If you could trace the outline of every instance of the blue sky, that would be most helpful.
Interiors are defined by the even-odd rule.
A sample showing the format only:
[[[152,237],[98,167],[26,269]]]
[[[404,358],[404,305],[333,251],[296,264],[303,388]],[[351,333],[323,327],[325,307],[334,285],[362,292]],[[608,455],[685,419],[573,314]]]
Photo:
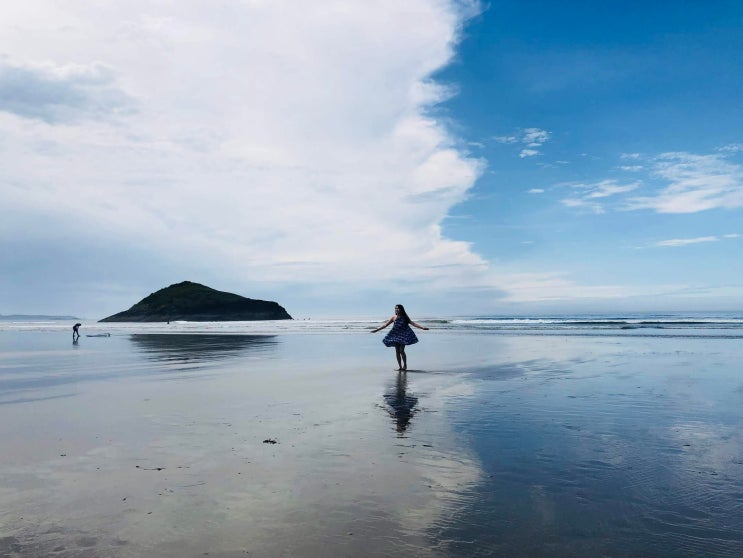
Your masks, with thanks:
[[[612,308],[679,309],[739,308],[743,247],[741,234],[741,154],[743,7],[735,2],[600,2],[494,2],[468,25],[455,62],[441,73],[442,78],[458,85],[460,93],[446,104],[447,115],[456,120],[473,153],[488,160],[488,169],[470,192],[470,199],[453,209],[444,229],[452,236],[472,239],[474,250],[506,270],[540,273],[558,269],[582,284],[592,286],[615,284],[626,287],[628,297],[600,303]],[[729,179],[727,194],[712,192],[698,200],[689,194],[724,178]],[[526,130],[540,130],[539,145],[524,153]],[[677,285],[658,292],[659,297],[631,296],[653,285]],[[682,191],[667,191],[684,180],[701,182]]]
[[[386,315],[395,303],[404,302],[414,315],[438,315],[743,309],[743,107],[743,6],[737,2],[448,2],[437,0],[314,3],[221,1],[216,3],[137,1],[118,6],[40,1],[3,8],[0,26],[0,207],[0,313],[60,313],[97,319],[123,309],[165,285],[188,279],[247,296],[280,301],[296,317]]]

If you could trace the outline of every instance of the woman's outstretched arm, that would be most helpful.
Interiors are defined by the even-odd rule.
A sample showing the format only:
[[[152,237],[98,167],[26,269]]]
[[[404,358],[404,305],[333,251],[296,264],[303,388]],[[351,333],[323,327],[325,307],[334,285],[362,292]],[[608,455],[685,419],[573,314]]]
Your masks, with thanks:
[[[422,326],[416,323],[411,320],[410,323],[412,325],[417,328],[424,330],[429,330],[429,328],[424,326]]]
[[[370,331],[370,333],[375,333],[385,328],[389,325],[395,320],[395,316],[392,316],[386,323],[379,327],[375,329]]]

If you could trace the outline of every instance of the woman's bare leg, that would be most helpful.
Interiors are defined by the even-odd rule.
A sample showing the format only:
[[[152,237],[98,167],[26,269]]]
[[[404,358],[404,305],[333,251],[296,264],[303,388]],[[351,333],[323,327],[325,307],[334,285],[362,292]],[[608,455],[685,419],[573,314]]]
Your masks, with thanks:
[[[406,359],[405,346],[401,344],[400,353],[402,359],[402,363],[401,370],[407,370],[407,363]]]
[[[398,364],[398,370],[403,370],[403,364],[401,358],[401,352],[404,351],[404,346],[400,344],[395,344],[396,356],[396,357]]]

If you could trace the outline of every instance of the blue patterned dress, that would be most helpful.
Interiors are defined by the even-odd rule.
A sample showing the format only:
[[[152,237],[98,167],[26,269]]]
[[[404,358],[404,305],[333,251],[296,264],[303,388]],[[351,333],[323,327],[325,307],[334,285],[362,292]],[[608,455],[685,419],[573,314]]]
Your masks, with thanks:
[[[398,317],[393,323],[391,331],[383,338],[383,342],[388,348],[398,344],[403,345],[411,345],[417,343],[418,339],[408,323],[404,318]]]

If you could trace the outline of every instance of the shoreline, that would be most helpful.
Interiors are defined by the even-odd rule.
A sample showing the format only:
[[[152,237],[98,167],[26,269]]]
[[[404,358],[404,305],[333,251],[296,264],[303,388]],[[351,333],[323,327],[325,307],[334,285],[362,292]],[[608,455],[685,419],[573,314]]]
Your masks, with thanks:
[[[743,313],[728,312],[713,314],[690,314],[686,313],[657,315],[635,314],[619,315],[581,315],[557,317],[484,317],[423,318],[418,321],[431,328],[427,335],[438,335],[442,333],[523,335],[532,336],[563,336],[673,337],[694,338],[701,337],[743,339]],[[288,320],[242,322],[126,322],[106,323],[82,321],[82,335],[179,334],[278,335],[313,334],[366,334],[384,320],[360,318],[356,319]],[[13,332],[20,331],[44,333],[69,331],[73,324],[65,322],[0,322],[0,332]]]

